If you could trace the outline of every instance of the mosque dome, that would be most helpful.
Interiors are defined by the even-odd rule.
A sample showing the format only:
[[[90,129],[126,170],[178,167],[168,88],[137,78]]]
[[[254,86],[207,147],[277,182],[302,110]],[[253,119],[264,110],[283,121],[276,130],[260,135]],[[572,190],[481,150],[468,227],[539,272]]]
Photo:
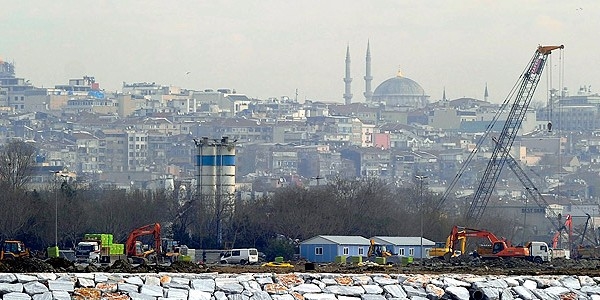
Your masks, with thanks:
[[[410,106],[421,107],[425,105],[429,96],[426,95],[424,89],[415,81],[409,78],[405,77],[399,72],[398,72],[397,76],[388,79],[384,81],[373,91],[372,102],[382,102],[387,105],[396,106]]]

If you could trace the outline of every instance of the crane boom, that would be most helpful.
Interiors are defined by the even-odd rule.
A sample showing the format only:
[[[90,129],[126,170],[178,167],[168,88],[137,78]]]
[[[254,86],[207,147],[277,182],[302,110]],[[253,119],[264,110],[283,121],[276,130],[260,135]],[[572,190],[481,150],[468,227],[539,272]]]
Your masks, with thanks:
[[[552,50],[565,48],[562,45],[560,46],[539,46],[536,50],[526,69],[519,79],[519,87],[503,128],[498,138],[479,185],[475,192],[468,211],[466,215],[466,220],[471,220],[477,223],[481,217],[489,201],[503,166],[527,111],[538,84],[548,56]]]
[[[556,230],[558,230],[562,227],[559,223],[560,216],[553,210],[549,209],[549,204],[544,198],[538,189],[533,182],[513,156],[509,153],[506,158],[506,162],[509,168],[510,168],[521,183],[532,200],[540,207],[544,208],[548,219]],[[495,138],[493,138],[494,142],[497,142]]]

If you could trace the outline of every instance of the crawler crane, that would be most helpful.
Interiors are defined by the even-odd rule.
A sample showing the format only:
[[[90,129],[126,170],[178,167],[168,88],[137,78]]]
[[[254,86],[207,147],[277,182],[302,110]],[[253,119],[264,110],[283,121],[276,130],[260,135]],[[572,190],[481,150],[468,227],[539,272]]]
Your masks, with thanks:
[[[564,48],[564,46],[539,46],[511,92],[504,102],[503,107],[507,107],[511,99],[514,99],[501,132],[498,136],[495,145],[474,195],[469,208],[465,216],[465,222],[472,224],[477,224],[481,218],[489,201],[496,183],[498,180],[503,167],[508,158],[509,152],[524,118],[539,82],[549,54],[554,50]],[[464,163],[444,194],[438,205],[440,208],[462,175],[466,170],[468,165],[491,131],[493,126],[500,116],[502,109],[496,115],[488,128]]]

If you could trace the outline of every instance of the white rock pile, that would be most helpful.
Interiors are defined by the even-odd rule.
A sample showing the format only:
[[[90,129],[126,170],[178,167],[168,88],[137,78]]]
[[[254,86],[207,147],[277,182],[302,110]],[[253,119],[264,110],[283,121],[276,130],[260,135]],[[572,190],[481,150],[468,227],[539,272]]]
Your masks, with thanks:
[[[304,273],[282,274],[263,273],[229,274],[205,273],[201,274],[179,273],[137,274],[111,273],[44,273],[26,274],[0,273],[0,289],[1,299],[33,299],[38,300],[65,299],[143,299],[236,300],[396,300],[405,299],[418,300],[455,299],[460,300],[499,299],[503,300],[522,299],[526,300],[543,299],[587,299],[600,300],[600,277],[578,276],[483,276],[459,274],[430,275],[418,274],[356,274]]]

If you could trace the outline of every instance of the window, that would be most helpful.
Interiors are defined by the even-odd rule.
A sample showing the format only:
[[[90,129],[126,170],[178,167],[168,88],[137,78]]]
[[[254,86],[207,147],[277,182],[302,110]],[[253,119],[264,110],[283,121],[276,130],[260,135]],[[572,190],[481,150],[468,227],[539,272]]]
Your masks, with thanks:
[[[321,247],[316,247],[315,250],[315,255],[323,255],[323,248]]]
[[[347,247],[343,247],[343,255],[349,255],[349,248]]]
[[[405,254],[404,248],[399,248],[398,255],[400,256],[404,256]]]
[[[414,256],[414,248],[409,248],[409,256]]]
[[[358,255],[362,255],[360,256],[364,255],[364,249],[363,247],[359,247],[358,250]]]

